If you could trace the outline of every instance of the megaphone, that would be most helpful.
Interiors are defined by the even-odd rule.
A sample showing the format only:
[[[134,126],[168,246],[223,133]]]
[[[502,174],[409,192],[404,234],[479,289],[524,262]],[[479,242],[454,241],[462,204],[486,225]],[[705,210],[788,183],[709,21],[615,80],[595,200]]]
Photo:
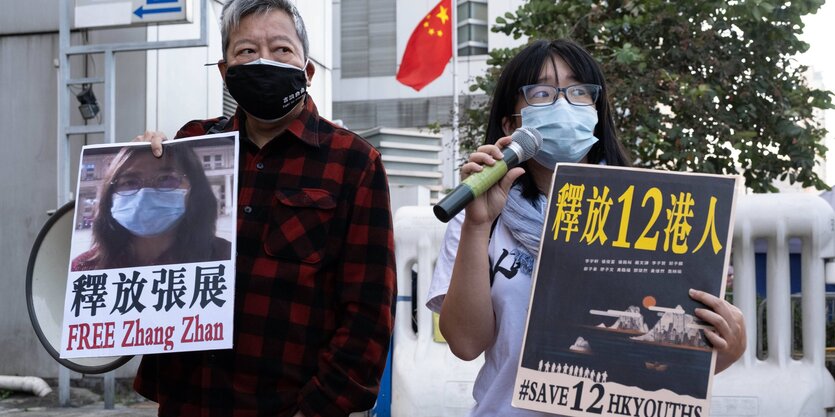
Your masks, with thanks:
[[[30,254],[26,278],[26,293],[28,310],[31,323],[40,342],[52,357],[62,365],[74,371],[86,374],[98,374],[114,370],[128,362],[133,356],[62,359],[56,347],[60,347],[66,289],[70,258],[70,247],[75,215],[75,202],[71,201],[58,209],[49,219],[38,234]]]

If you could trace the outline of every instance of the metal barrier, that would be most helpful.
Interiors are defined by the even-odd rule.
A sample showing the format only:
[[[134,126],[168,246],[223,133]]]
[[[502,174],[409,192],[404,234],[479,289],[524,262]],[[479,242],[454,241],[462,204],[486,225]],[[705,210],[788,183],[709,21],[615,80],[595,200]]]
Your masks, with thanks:
[[[465,416],[474,405],[472,390],[475,377],[483,362],[482,358],[467,363],[453,356],[446,344],[433,341],[433,315],[425,306],[427,292],[446,226],[434,217],[430,206],[410,206],[400,208],[396,213],[394,221],[395,248],[398,282],[398,288],[392,358],[392,382],[391,415],[397,417],[452,417]],[[416,294],[412,294],[412,278],[414,266],[417,270]],[[412,310],[413,301],[416,301],[416,333],[412,326],[413,315]]]
[[[757,307],[757,336],[756,356],[760,359],[764,358],[766,350],[763,336],[765,325],[765,310],[767,303],[767,298],[760,301]],[[802,294],[795,293],[791,295],[791,320],[792,326],[791,330],[792,352],[792,357],[796,359],[802,356],[802,351],[799,347],[795,345],[796,338],[795,333],[795,309],[797,305],[802,299]],[[835,292],[825,292],[825,318],[830,321],[835,321]],[[835,339],[824,342],[827,344],[825,362],[831,362],[835,361]]]
[[[736,210],[733,250],[734,278],[734,302],[742,311],[746,319],[747,342],[748,348],[739,361],[714,379],[711,416],[816,417],[835,417],[835,381],[825,367],[825,262],[835,256],[835,212],[822,198],[808,194],[742,195]],[[794,238],[801,239],[802,340],[803,351],[801,359],[793,359],[791,347],[792,330],[788,240]],[[757,239],[767,240],[766,285],[769,306],[766,312],[768,355],[763,361],[756,357],[757,338],[755,261],[754,244]]]

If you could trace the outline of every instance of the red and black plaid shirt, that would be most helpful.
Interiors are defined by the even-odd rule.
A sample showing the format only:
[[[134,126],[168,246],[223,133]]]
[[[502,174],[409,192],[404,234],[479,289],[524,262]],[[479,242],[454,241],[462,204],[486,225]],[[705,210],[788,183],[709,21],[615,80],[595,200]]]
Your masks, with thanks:
[[[159,403],[159,416],[291,416],[299,409],[308,417],[341,416],[371,408],[375,401],[389,345],[392,328],[391,305],[396,288],[393,235],[387,181],[379,152],[358,136],[319,117],[313,100],[308,97],[303,112],[284,132],[260,149],[246,138],[242,111],[229,121],[224,131],[240,130],[241,144],[237,231],[236,288],[233,349],[143,356],[134,385],[138,393]],[[177,138],[206,134],[218,119],[188,122],[177,134]]]

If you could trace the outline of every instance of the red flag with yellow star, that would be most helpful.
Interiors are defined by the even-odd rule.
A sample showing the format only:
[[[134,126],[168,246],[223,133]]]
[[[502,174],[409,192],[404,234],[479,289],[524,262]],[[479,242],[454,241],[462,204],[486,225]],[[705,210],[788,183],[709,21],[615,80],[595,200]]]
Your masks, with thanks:
[[[441,75],[452,56],[452,41],[451,0],[441,0],[430,13],[425,16],[418,24],[409,39],[396,77],[398,81],[419,91]]]

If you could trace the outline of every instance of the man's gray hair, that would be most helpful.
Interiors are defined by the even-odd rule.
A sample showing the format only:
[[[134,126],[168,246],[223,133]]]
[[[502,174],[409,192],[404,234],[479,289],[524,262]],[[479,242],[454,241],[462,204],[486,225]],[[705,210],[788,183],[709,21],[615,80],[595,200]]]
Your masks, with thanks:
[[[227,59],[227,51],[229,44],[229,34],[239,26],[241,19],[251,14],[259,13],[264,14],[277,10],[284,11],[293,19],[296,32],[302,43],[303,49],[303,59],[307,61],[309,50],[309,43],[306,29],[302,18],[294,4],[289,0],[227,0],[222,10],[220,22],[221,30],[223,54],[223,60]]]

